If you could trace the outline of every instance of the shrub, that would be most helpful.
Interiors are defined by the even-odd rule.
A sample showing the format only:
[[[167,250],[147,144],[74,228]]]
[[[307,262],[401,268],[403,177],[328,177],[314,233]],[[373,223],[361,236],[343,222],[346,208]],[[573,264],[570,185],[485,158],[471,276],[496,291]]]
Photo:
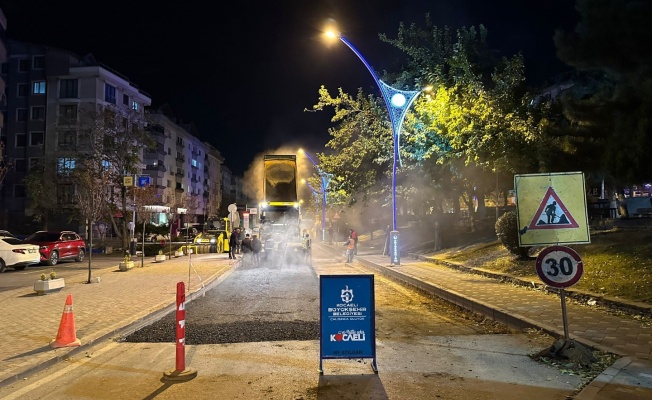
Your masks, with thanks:
[[[519,236],[517,219],[517,215],[515,211],[509,211],[497,219],[495,226],[495,231],[503,246],[511,253],[524,259],[528,257],[528,248],[519,246]]]

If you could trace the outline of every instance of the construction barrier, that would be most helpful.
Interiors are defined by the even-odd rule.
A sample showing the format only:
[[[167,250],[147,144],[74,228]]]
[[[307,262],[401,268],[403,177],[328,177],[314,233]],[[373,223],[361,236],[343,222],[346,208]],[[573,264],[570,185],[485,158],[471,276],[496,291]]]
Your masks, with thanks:
[[[51,348],[73,347],[78,346],[81,344],[80,340],[76,337],[76,333],[73,310],[72,295],[68,293],[66,300],[56,339],[50,343]]]
[[[176,308],[176,365],[175,369],[166,371],[164,374],[164,379],[171,381],[186,381],[192,379],[197,376],[197,371],[191,368],[186,368],[185,361],[185,286],[184,282],[178,282],[177,285]]]

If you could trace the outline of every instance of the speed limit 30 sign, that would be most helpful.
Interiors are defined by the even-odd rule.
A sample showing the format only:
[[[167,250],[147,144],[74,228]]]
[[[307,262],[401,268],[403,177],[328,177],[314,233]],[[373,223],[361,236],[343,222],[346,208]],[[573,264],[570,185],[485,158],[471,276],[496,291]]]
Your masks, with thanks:
[[[571,248],[564,246],[550,246],[539,253],[536,262],[536,270],[539,277],[543,282],[551,286],[562,288],[574,285],[581,277],[583,273],[583,263],[578,253]]]

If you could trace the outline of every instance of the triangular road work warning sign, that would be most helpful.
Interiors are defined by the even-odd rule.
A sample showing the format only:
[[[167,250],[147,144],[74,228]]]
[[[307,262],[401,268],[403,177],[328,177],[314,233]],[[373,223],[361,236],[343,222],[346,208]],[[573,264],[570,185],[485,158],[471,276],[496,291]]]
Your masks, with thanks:
[[[580,226],[569,212],[552,187],[548,187],[547,191],[543,198],[528,227],[528,229],[554,229],[577,228]]]

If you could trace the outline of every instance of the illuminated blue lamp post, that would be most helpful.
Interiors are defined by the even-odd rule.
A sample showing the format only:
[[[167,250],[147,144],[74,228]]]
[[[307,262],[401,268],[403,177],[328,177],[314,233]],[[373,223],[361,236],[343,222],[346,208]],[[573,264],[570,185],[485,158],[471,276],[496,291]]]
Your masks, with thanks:
[[[332,179],[333,175],[329,173],[324,172],[318,165],[315,161],[306,151],[302,151],[307,157],[311,162],[317,171],[320,178],[321,185],[322,205],[321,225],[322,235],[322,241],[326,241],[326,205],[327,189],[329,184]],[[308,182],[308,185],[314,193],[317,193],[312,187]]]
[[[308,187],[310,190],[313,196],[315,203],[316,206],[318,206],[320,202],[321,198],[320,199],[321,195],[319,191],[315,190],[310,183],[302,179]],[[316,207],[315,212],[316,215],[318,213],[318,209]]]
[[[343,36],[337,37],[352,50],[363,63],[371,74],[379,87],[388,110],[393,133],[393,139],[394,151],[392,175],[392,222],[393,232],[391,233],[390,248],[390,255],[392,264],[396,265],[400,265],[399,243],[398,239],[397,222],[396,183],[396,176],[397,162],[400,162],[399,146],[400,132],[406,112],[414,101],[421,91],[405,91],[394,88],[380,80],[369,64],[357,49]]]

